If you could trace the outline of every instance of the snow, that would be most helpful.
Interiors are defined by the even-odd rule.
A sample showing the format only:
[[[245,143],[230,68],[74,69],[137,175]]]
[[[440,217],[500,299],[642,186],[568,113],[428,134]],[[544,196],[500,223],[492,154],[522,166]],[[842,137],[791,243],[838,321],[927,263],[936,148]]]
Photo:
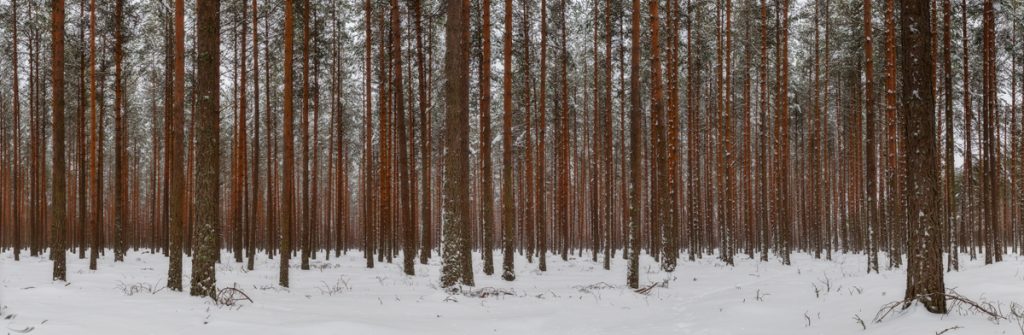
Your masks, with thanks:
[[[662,273],[657,263],[645,256],[641,261],[641,286],[667,281],[667,287],[656,287],[646,296],[625,288],[625,261],[616,256],[611,271],[605,270],[588,255],[563,261],[557,256],[548,257],[550,271],[540,272],[522,256],[516,257],[516,282],[504,282],[499,275],[483,276],[478,253],[474,254],[477,286],[474,291],[491,288],[514,293],[480,298],[458,293],[452,295],[439,288],[440,257],[433,257],[429,265],[416,265],[417,276],[402,275],[400,258],[368,270],[359,252],[351,252],[339,259],[311,261],[312,270],[301,271],[294,257],[290,290],[277,287],[279,260],[259,255],[255,271],[248,272],[226,252],[217,268],[218,287],[236,286],[253,298],[232,307],[218,306],[209,299],[188,296],[190,259],[185,258],[185,293],[161,289],[166,281],[167,258],[143,252],[129,252],[124,263],[112,263],[112,253],[101,259],[98,272],[87,270],[88,262],[68,253],[68,283],[49,281],[53,264],[44,258],[24,257],[17,263],[9,251],[0,255],[0,303],[3,307],[2,331],[14,334],[28,330],[30,334],[518,334],[523,335],[561,334],[933,334],[957,326],[945,334],[1022,334],[1015,319],[992,322],[983,316],[954,308],[947,316],[932,315],[916,305],[877,324],[872,320],[883,305],[904,297],[905,271],[884,269],[878,274],[866,274],[866,256],[836,253],[834,261],[817,260],[806,254],[793,254],[793,266],[783,266],[776,260],[761,262],[737,254],[735,267],[726,266],[711,255],[692,263],[682,258],[674,274]],[[1012,302],[1024,303],[1024,277],[1019,256],[1008,254],[1002,263],[986,266],[963,255],[962,271],[947,273],[946,286],[971,299],[995,303],[1007,312]],[[856,319],[864,319],[866,331]]]

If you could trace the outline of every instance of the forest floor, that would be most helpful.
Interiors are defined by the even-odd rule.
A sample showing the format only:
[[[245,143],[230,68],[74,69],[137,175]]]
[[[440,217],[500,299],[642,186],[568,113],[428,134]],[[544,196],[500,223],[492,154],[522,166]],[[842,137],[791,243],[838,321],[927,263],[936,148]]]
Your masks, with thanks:
[[[664,273],[650,257],[641,258],[641,286],[656,285],[645,295],[625,287],[625,260],[614,258],[611,272],[591,261],[588,252],[563,262],[559,256],[549,257],[548,272],[540,272],[522,256],[516,259],[516,281],[501,280],[500,252],[495,252],[496,275],[483,275],[479,254],[474,254],[476,287],[453,294],[439,288],[440,257],[433,257],[428,265],[416,264],[416,276],[402,275],[400,258],[368,270],[359,251],[325,261],[323,252],[308,271],[299,270],[297,258],[292,260],[291,289],[278,287],[279,260],[258,256],[255,271],[247,271],[226,252],[216,274],[219,287],[237,287],[252,299],[223,307],[209,299],[188,296],[190,258],[185,258],[185,294],[165,289],[168,258],[141,251],[127,254],[125,263],[114,263],[110,252],[100,260],[99,271],[89,271],[88,262],[68,253],[68,282],[51,282],[52,263],[44,258],[24,257],[16,263],[10,251],[0,254],[0,332],[10,334],[413,334],[585,334],[907,334],[1024,334],[1024,321],[1018,317],[994,320],[960,306],[952,306],[950,315],[932,315],[916,305],[875,322],[876,314],[886,304],[903,298],[906,271],[898,269],[865,274],[865,256],[836,254],[832,262],[794,253],[791,266],[782,266],[776,258],[764,263],[739,255],[734,266],[727,266],[710,255],[691,263],[684,258],[674,273]],[[985,266],[981,260],[968,261],[965,254],[961,271],[946,274],[946,286],[970,299],[991,304],[1007,316],[1024,302],[1024,258],[1010,254],[1002,263]]]

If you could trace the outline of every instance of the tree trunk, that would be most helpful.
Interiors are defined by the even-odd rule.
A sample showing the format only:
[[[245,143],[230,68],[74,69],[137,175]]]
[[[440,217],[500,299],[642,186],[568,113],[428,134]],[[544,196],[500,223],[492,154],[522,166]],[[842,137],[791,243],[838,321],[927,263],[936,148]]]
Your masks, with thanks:
[[[220,194],[220,150],[219,67],[220,3],[216,0],[199,0],[197,4],[197,68],[196,93],[198,97],[195,119],[196,157],[196,227],[193,235],[196,242],[196,250],[193,255],[191,295],[216,297],[217,292],[215,270],[214,264],[219,253],[217,231],[220,224],[219,208]]]
[[[902,95],[905,106],[908,148],[906,159],[908,171],[915,171],[908,174],[910,206],[908,249],[909,247],[906,299],[920,301],[929,312],[946,314],[945,288],[943,279],[940,211],[938,169],[934,163],[938,160],[935,139],[933,80],[934,64],[931,55],[931,18],[926,0],[905,0],[900,3],[901,21],[901,54],[903,62],[902,73],[904,80]]]
[[[309,181],[310,177],[309,170],[309,130],[310,78],[310,56],[310,41],[311,1],[304,0],[302,4],[303,15],[302,66],[302,120],[301,124],[302,132],[302,155],[301,168],[302,176],[300,192],[302,192],[301,207],[299,217],[299,228],[301,239],[301,260],[300,269],[305,270],[310,270],[309,261],[311,250],[311,225]]]
[[[293,41],[294,19],[294,7],[293,0],[285,0],[284,29],[284,74],[283,139],[283,183],[281,212],[280,267],[280,286],[289,287],[289,261],[291,257],[292,222],[294,207],[294,146],[293,123],[294,119],[293,112],[294,107],[293,98]]]
[[[102,173],[98,170],[101,166],[99,155],[102,146],[98,132],[102,125],[97,113],[96,70],[96,31],[95,0],[90,0],[90,80],[90,89],[91,129],[90,133],[91,153],[91,183],[90,187],[92,194],[92,223],[92,238],[90,258],[90,270],[96,270],[100,247],[102,211]],[[15,119],[17,123],[17,88],[15,88]],[[14,247],[18,248],[17,239]],[[15,79],[15,87],[17,87],[17,79]],[[14,76],[17,78],[17,71]]]
[[[629,259],[627,274],[627,283],[629,287],[635,289],[639,287],[640,221],[640,207],[639,186],[641,175],[640,151],[642,150],[640,121],[641,115],[641,105],[639,88],[640,82],[639,56],[640,38],[640,0],[632,0],[631,27],[630,68],[630,155],[630,177],[628,189],[629,197],[629,229],[628,237]]]
[[[441,285],[447,288],[459,283],[470,286],[474,285],[471,269],[462,268],[471,264],[468,260],[472,257],[465,247],[469,242],[469,220],[470,213],[468,205],[469,186],[468,137],[466,130],[469,126],[468,84],[469,70],[469,2],[459,0],[448,0],[446,4],[447,14],[445,37],[445,100],[446,112],[444,154],[444,207],[442,220],[444,237]]]
[[[502,278],[507,281],[513,281],[515,277],[514,265],[516,208],[514,208],[512,171],[514,162],[512,156],[512,111],[511,74],[512,64],[511,60],[512,38],[512,0],[505,0],[504,12],[503,53],[503,72],[503,133],[502,137],[503,149],[501,196],[502,208],[502,221],[503,271]]]
[[[482,207],[480,211],[483,237],[482,239],[483,269],[484,274],[489,275],[493,274],[493,251],[494,245],[493,216],[493,200],[491,144],[491,93],[490,85],[491,75],[490,0],[481,0],[481,41],[482,55],[480,61],[479,81],[480,91],[479,111],[480,145],[480,175],[481,181],[479,201]]]
[[[872,271],[878,272],[878,243],[881,231],[877,223],[876,209],[875,144],[875,133],[874,129],[875,121],[873,44],[871,0],[864,0],[864,29],[865,39],[864,43],[865,61],[864,67],[865,71],[865,111],[866,133],[864,137],[865,152],[866,188],[866,217],[868,233],[867,237],[868,241],[867,252],[868,258],[867,273]]]
[[[53,261],[53,280],[66,281],[66,232],[65,228],[66,218],[66,192],[65,139],[65,126],[64,121],[65,107],[64,84],[64,38],[65,4],[63,0],[53,0],[52,5],[52,28],[51,32],[52,42],[52,66],[51,70],[53,90],[53,165],[52,214],[53,215],[52,234],[50,249]]]
[[[432,167],[431,154],[432,150],[430,138],[432,127],[432,119],[428,117],[428,111],[430,107],[428,103],[428,93],[425,83],[425,68],[423,50],[423,34],[421,21],[422,1],[414,0],[415,12],[416,46],[416,58],[418,72],[417,81],[417,88],[419,96],[419,111],[421,138],[421,190],[422,194],[421,199],[421,244],[419,260],[421,264],[426,264],[431,255],[432,233],[432,217],[431,210],[432,206],[431,187]]]

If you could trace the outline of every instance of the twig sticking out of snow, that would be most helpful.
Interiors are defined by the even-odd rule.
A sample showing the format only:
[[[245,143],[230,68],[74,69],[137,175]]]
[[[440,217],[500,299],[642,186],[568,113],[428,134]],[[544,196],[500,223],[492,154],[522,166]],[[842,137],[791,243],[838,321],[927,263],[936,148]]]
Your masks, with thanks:
[[[985,302],[977,302],[958,294],[951,290],[950,293],[941,294],[950,302],[950,310],[960,309],[966,312],[984,314],[992,321],[997,321],[1001,319],[1007,319],[1007,317],[999,313],[998,308],[991,303]],[[920,295],[906,299],[885,304],[877,313],[874,322],[878,323],[882,322],[885,318],[894,313],[896,309],[900,308],[904,309],[910,306],[914,302],[923,297],[925,295]]]
[[[934,334],[938,335],[942,335],[950,331],[961,329],[964,327],[962,327],[957,325],[957,326],[950,327],[943,330],[939,331]]]
[[[861,325],[863,330],[866,330],[866,324],[864,320],[857,314],[854,315],[853,319],[858,322],[859,325]]]
[[[501,289],[490,287],[484,287],[477,290],[466,291],[464,295],[468,297],[485,298],[491,297],[506,296],[515,296],[516,294],[514,290],[508,289]]]
[[[253,300],[244,292],[236,287],[226,287],[219,290],[217,296],[216,301],[218,305],[225,306],[235,306],[239,302],[244,301],[248,301],[253,304]]]
[[[1016,303],[1012,303],[1010,306],[1010,313],[1008,317],[1013,320],[1017,324],[1018,328],[1022,335],[1024,335],[1024,308],[1020,305]]]
[[[145,283],[140,283],[128,284],[122,281],[118,284],[117,288],[122,291],[123,294],[127,296],[132,296],[139,293],[146,293],[154,295],[160,292],[166,288],[165,286],[161,286],[158,282],[153,284]]]
[[[327,295],[331,296],[348,291],[351,291],[352,289],[347,280],[343,277],[340,277],[334,285],[328,285],[325,281],[321,281],[323,287],[318,287],[318,290],[320,290],[322,295]]]
[[[591,293],[592,291],[599,290],[610,289],[614,288],[614,286],[605,282],[599,282],[593,284],[582,286],[580,285],[574,286],[579,292],[584,293]]]
[[[650,285],[635,290],[635,292],[640,294],[647,295],[655,288],[660,287],[664,288],[668,286],[668,280],[663,280],[665,281],[652,283]]]

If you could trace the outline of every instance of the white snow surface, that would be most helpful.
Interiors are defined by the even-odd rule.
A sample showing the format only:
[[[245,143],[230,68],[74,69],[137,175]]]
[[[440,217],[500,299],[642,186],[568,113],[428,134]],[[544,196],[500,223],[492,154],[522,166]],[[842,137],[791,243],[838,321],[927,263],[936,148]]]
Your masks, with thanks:
[[[278,287],[279,260],[259,255],[255,271],[247,271],[225,251],[216,272],[218,287],[236,286],[253,298],[230,307],[216,305],[211,299],[188,296],[190,258],[184,259],[184,293],[162,289],[166,282],[167,258],[141,251],[128,253],[123,263],[113,263],[111,251],[101,258],[98,271],[87,270],[88,262],[68,252],[68,283],[51,281],[52,263],[44,257],[24,257],[17,263],[9,251],[0,255],[0,332],[11,334],[389,334],[560,334],[832,334],[934,334],[948,329],[945,334],[1023,334],[1018,320],[995,320],[954,307],[948,315],[933,315],[916,305],[876,324],[873,320],[882,305],[904,298],[905,270],[898,269],[866,274],[866,256],[837,253],[832,262],[794,253],[791,266],[783,266],[775,259],[765,263],[737,254],[735,266],[727,266],[711,255],[690,263],[683,257],[674,273],[664,273],[650,257],[641,258],[641,287],[668,280],[666,287],[654,287],[648,295],[636,293],[625,286],[625,261],[617,254],[610,271],[591,261],[589,253],[563,261],[555,255],[548,257],[548,272],[540,272],[522,256],[516,256],[516,281],[501,280],[500,252],[495,252],[496,275],[483,275],[479,253],[474,254],[476,287],[464,290],[502,289],[513,294],[475,297],[462,293],[449,293],[439,287],[440,258],[435,255],[427,266],[416,263],[416,276],[402,275],[400,258],[368,270],[359,251],[325,261],[321,252],[308,271],[299,270],[297,257],[292,259],[291,288]],[[1024,304],[1024,276],[1021,257],[1007,254],[1003,263],[987,266],[962,256],[962,271],[947,273],[946,286],[971,299],[994,303],[1007,314],[1012,303]],[[856,319],[864,319],[866,330]]]

